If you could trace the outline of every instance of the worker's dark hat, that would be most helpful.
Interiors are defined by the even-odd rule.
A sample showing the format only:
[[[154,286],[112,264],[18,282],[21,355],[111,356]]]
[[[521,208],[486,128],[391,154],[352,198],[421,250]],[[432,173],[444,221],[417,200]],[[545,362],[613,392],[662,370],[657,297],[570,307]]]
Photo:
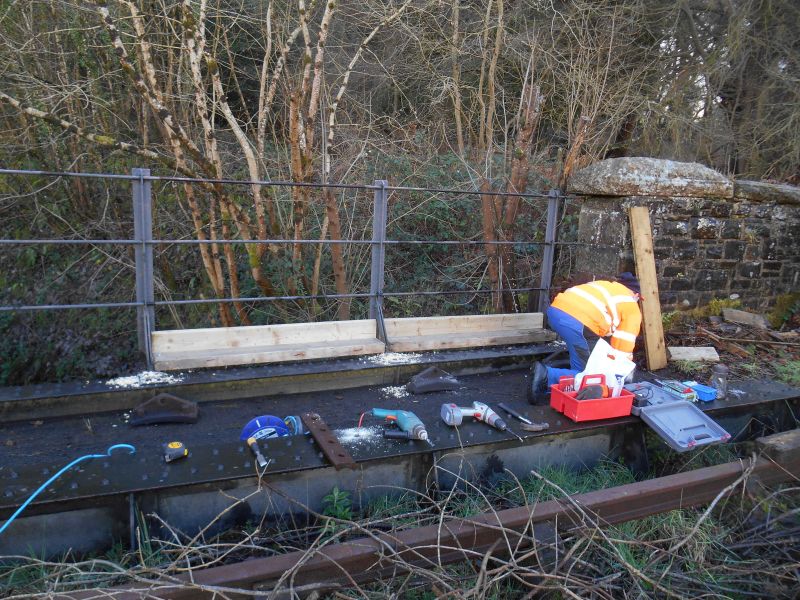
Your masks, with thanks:
[[[639,281],[633,273],[629,272],[623,272],[616,277],[617,281],[634,292],[639,294],[641,290]]]

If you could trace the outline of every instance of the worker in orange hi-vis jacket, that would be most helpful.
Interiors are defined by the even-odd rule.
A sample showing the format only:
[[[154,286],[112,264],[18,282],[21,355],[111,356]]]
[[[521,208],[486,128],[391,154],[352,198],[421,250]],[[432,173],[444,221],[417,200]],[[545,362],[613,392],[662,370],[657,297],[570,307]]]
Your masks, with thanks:
[[[573,377],[584,369],[587,361],[597,339],[610,336],[610,345],[630,359],[640,330],[642,317],[638,302],[640,298],[640,286],[636,277],[629,271],[618,276],[615,281],[595,281],[569,288],[556,296],[547,312],[549,326],[567,343],[570,359],[570,369],[559,369],[548,367],[537,361],[532,366],[528,397],[530,404],[546,404],[549,400],[550,385],[557,384],[561,376]]]

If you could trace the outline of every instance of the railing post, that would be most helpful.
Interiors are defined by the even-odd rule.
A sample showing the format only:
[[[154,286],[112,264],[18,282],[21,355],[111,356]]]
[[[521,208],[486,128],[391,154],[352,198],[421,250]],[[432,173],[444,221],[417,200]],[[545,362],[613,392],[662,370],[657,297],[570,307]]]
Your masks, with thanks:
[[[137,311],[137,325],[139,348],[145,355],[148,368],[152,368],[151,334],[155,327],[153,270],[152,221],[152,209],[151,186],[150,180],[145,178],[150,176],[150,169],[133,168],[131,174],[139,179],[133,180],[132,184],[134,224],[134,236],[138,242],[135,248],[135,267]]]
[[[388,205],[388,180],[376,180],[373,185],[375,186],[373,216],[371,266],[369,318],[379,320],[379,333],[382,328],[382,318],[383,314],[382,307],[383,300],[382,295],[384,283],[385,247]]]
[[[556,228],[558,217],[558,205],[560,197],[560,191],[556,189],[551,189],[548,194],[547,217],[545,236],[545,244],[543,253],[540,286],[538,311],[545,314],[550,303],[549,296],[549,292],[552,280],[554,254],[556,235]]]

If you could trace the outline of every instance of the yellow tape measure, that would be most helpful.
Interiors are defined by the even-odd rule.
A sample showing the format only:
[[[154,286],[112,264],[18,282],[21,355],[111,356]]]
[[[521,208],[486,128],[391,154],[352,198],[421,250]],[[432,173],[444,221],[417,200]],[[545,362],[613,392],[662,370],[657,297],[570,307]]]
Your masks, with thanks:
[[[174,441],[163,444],[164,460],[168,463],[188,456],[188,450],[182,442],[177,441]]]

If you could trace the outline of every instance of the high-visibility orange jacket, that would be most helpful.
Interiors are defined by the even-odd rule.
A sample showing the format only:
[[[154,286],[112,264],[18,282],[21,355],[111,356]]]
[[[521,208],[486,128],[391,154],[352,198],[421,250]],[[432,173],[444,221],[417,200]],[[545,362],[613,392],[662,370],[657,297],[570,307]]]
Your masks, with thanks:
[[[605,281],[596,281],[572,287],[557,295],[553,301],[552,306],[572,316],[601,338],[611,335],[610,346],[622,352],[633,353],[636,338],[640,331],[642,316],[636,299],[632,291],[620,283]]]

